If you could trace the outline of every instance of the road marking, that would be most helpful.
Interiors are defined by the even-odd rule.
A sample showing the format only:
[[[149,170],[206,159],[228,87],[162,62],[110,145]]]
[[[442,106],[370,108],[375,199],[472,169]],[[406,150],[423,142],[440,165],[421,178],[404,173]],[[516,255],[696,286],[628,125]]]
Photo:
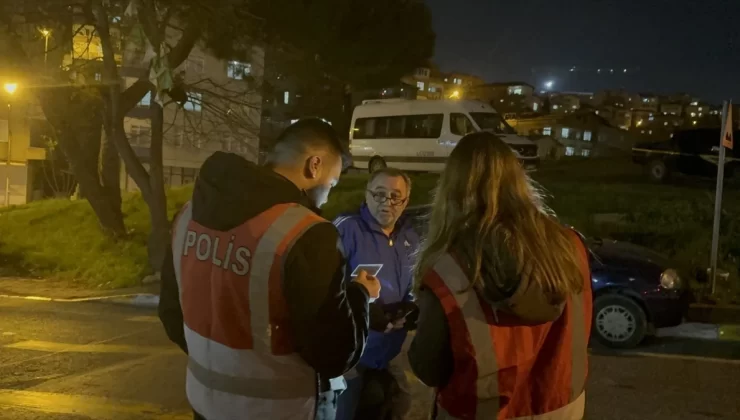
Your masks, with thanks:
[[[9,408],[22,409],[50,414],[63,414],[85,416],[94,419],[119,420],[126,420],[134,418],[144,420],[192,420],[192,412],[181,411],[177,412],[172,412],[160,406],[141,402],[117,400],[101,397],[15,390],[0,390],[0,408],[11,409]]]
[[[173,346],[162,347],[129,345],[105,344],[75,344],[29,340],[2,346],[6,348],[49,352],[62,353],[72,352],[79,353],[109,353],[158,354],[171,353],[175,354],[180,353],[180,349]]]
[[[126,319],[126,321],[139,322],[159,323],[160,321],[159,317],[155,316],[138,316]]]
[[[711,357],[677,354],[661,353],[626,351],[625,352],[615,353],[593,353],[589,352],[590,355],[608,357],[633,356],[657,358],[676,360],[685,360],[734,365],[740,365],[740,360],[734,359],[728,359]]]
[[[52,353],[45,354],[38,356],[33,357],[26,359],[0,364],[0,368],[6,368],[12,366],[18,365],[29,362],[49,358],[61,352],[54,352]],[[88,344],[102,344],[125,338],[129,337],[153,330],[156,327],[151,327],[129,333],[124,334],[95,342]]]

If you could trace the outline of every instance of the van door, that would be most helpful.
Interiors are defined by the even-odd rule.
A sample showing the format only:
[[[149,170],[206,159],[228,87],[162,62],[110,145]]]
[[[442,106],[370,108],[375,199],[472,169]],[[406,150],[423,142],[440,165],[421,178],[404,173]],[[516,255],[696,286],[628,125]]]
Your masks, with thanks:
[[[433,171],[443,169],[446,158],[449,153],[445,153],[445,149],[440,146],[440,142],[444,120],[444,114],[441,113],[437,114],[429,114],[407,115],[403,117],[405,121],[404,133],[406,140],[406,147],[409,155],[408,160],[409,161],[408,168],[412,170],[428,170]]]

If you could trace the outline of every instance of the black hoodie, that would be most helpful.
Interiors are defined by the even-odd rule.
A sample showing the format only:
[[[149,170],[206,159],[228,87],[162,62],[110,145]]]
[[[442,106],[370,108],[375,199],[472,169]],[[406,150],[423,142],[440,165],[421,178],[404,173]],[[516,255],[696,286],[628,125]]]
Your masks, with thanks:
[[[328,390],[328,379],[340,376],[356,364],[362,352],[368,333],[368,294],[361,284],[344,282],[344,259],[337,248],[338,234],[333,225],[329,222],[316,225],[307,230],[292,248],[284,261],[283,289],[299,353],[306,362],[315,369],[320,379],[322,391]],[[313,209],[306,195],[290,181],[269,169],[257,166],[234,154],[216,152],[204,162],[194,188],[192,200],[193,220],[210,229],[222,231],[231,230],[279,203],[298,203]],[[169,338],[187,352],[187,345],[184,338],[182,312],[179,301],[179,292],[174,273],[172,254],[170,249],[163,265],[159,314]]]

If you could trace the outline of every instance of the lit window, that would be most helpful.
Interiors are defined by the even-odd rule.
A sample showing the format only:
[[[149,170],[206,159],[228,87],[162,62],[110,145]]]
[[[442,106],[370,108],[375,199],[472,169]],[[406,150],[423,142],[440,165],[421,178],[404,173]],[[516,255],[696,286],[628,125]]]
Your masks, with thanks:
[[[691,102],[690,105],[694,106],[698,105],[698,102]]]
[[[695,119],[692,123],[693,125],[697,125],[697,121]]]
[[[643,98],[642,101],[644,103],[648,103],[649,101],[649,99],[647,98]]]
[[[574,109],[577,109],[577,105],[573,105],[572,108],[572,109],[576,110]]]
[[[698,107],[698,111],[701,112],[703,111],[703,107]]]
[[[515,87],[514,89],[513,87],[512,94],[515,95],[522,95],[522,87]]]
[[[565,155],[568,156],[574,156],[575,154],[575,148],[573,147],[568,146],[565,150]]]
[[[420,91],[424,91],[425,87],[425,86],[424,82],[417,82],[417,87],[419,90]]]
[[[555,104],[555,105],[552,106],[553,110],[557,110],[559,107],[559,106]]]
[[[648,133],[650,135],[652,135],[653,131],[651,130],[649,130]]]
[[[590,131],[585,131],[583,135],[583,140],[586,141],[591,141],[592,139],[592,132]]]
[[[232,79],[238,80],[242,80],[247,75],[251,74],[251,63],[243,63],[236,61],[229,61],[227,68],[227,76]]]
[[[95,73],[95,79],[96,81],[100,81],[102,80],[102,76],[101,73]]]
[[[448,82],[450,80],[448,78],[444,78],[444,82]]]
[[[543,130],[543,135],[548,136],[550,136],[552,132],[552,128],[550,127],[544,127]]]
[[[188,95],[188,100],[183,106],[184,109],[189,111],[200,112],[202,109],[202,94],[197,92],[189,92]]]
[[[434,93],[437,92],[437,88],[435,87],[431,87],[430,85],[429,89],[429,93],[430,92]]]
[[[599,115],[599,110],[596,110],[595,113],[597,115]]]
[[[692,112],[690,113],[691,117],[696,117],[696,113],[694,112]]]
[[[292,119],[291,121],[291,125],[294,124],[300,120],[298,119]]]
[[[561,133],[561,137],[567,139],[569,136],[569,128],[562,128]]]
[[[584,157],[589,157],[590,155],[590,149],[584,149],[582,150],[581,151],[581,155]]]
[[[654,116],[653,114],[649,114],[649,118],[648,119],[649,121],[653,121],[654,120]]]
[[[538,111],[539,105],[539,104],[535,102],[534,104],[533,102],[533,111]]]
[[[664,121],[664,126],[667,126],[668,124],[667,120],[665,123]]]
[[[290,95],[289,91],[285,91],[283,96],[283,100],[284,104],[289,104],[290,100]]]

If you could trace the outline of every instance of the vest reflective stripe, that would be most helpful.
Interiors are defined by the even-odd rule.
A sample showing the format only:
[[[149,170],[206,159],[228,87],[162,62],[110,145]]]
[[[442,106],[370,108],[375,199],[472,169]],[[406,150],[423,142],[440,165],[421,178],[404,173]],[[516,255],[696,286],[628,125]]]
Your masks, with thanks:
[[[588,360],[588,340],[590,333],[590,326],[583,314],[591,313],[592,309],[590,305],[586,309],[585,301],[591,302],[591,295],[582,293],[571,298],[569,305],[572,316],[572,344],[571,355],[572,359],[571,370],[571,401],[575,401],[584,392],[586,384],[588,365],[582,361]],[[576,233],[571,231],[577,242],[583,246],[578,246],[581,260],[587,263],[581,265],[581,275],[588,279],[589,287],[591,278],[590,269],[588,265],[588,250]]]
[[[437,392],[437,419],[487,419],[491,418],[512,419],[565,420],[582,419],[585,406],[584,391],[587,373],[587,344],[591,309],[590,272],[584,246],[579,246],[581,270],[585,286],[584,293],[570,297],[560,318],[553,322],[537,326],[519,326],[515,319],[499,316],[502,322],[496,320],[494,309],[473,290],[459,294],[470,284],[467,276],[453,257],[447,253],[441,256],[423,280],[439,299],[448,319],[455,369],[449,383]],[[540,382],[553,385],[546,388],[531,379],[531,375],[540,375]],[[517,344],[516,352],[508,351],[512,340]],[[496,340],[504,340],[506,346],[496,347]],[[549,357],[558,359],[549,364],[542,362]],[[543,346],[553,352],[540,355]],[[527,395],[539,397],[532,400]]]
[[[296,204],[283,204],[276,206],[229,232],[213,232],[192,221],[192,205],[188,202],[175,222],[173,236],[173,257],[185,322],[184,329],[189,355],[187,394],[192,407],[207,418],[220,419],[264,418],[313,418],[318,384],[315,372],[295,351],[288,325],[288,314],[282,291],[283,264],[286,254],[305,231],[315,224],[328,222],[309,210]],[[240,255],[250,257],[238,266],[230,265],[229,255],[237,255],[237,246],[249,248]],[[201,247],[201,235],[209,235],[215,238],[206,240],[208,246]],[[219,298],[222,293],[240,294],[231,301],[231,296]],[[225,257],[218,252],[226,247],[227,240],[229,247]],[[238,291],[241,279],[246,290]],[[248,241],[240,240],[237,236],[252,238]],[[195,295],[201,289],[204,296]],[[197,326],[193,329],[188,319]],[[235,318],[226,322],[226,316]]]
[[[467,330],[466,334],[473,347],[475,358],[475,364],[477,368],[477,377],[475,394],[477,398],[476,418],[482,418],[490,417],[490,413],[495,413],[499,411],[498,368],[498,363],[494,350],[494,344],[483,309],[475,293],[456,293],[467,288],[469,284],[469,280],[457,263],[449,254],[444,254],[435,265],[434,269],[443,280],[450,291],[462,313]]]
[[[553,411],[543,414],[512,418],[507,420],[580,420],[584,418],[585,412],[585,391],[583,391],[574,401],[563,407]],[[444,409],[439,408],[437,413],[436,420],[455,420],[459,418],[450,416]],[[477,415],[475,419],[481,419],[494,420],[489,414],[484,416]]]

